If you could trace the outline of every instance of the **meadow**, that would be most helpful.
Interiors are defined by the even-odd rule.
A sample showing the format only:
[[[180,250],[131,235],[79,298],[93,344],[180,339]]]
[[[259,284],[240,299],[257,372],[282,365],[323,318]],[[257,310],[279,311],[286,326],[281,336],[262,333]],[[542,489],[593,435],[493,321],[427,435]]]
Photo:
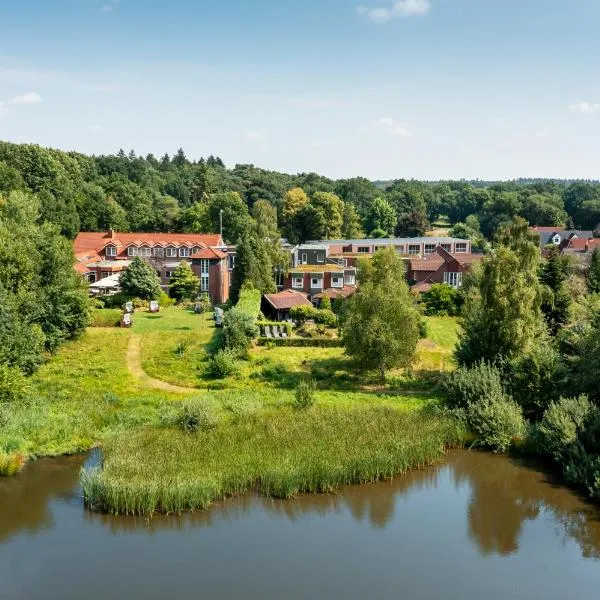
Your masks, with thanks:
[[[0,407],[0,474],[14,474],[27,459],[83,452],[125,433],[129,435],[140,428],[162,429],[166,415],[189,399],[210,405],[218,415],[226,415],[232,403],[249,403],[267,410],[291,406],[297,381],[309,375],[317,381],[316,408],[382,407],[417,409],[436,402],[434,390],[424,375],[433,375],[442,368],[450,368],[452,348],[456,339],[457,323],[451,319],[428,318],[429,338],[421,341],[416,362],[411,371],[392,373],[386,386],[379,386],[375,377],[361,372],[343,353],[343,348],[257,347],[251,350],[248,361],[240,361],[238,375],[222,380],[210,381],[202,374],[210,353],[218,344],[221,331],[215,327],[210,313],[199,315],[181,308],[170,307],[157,314],[136,311],[132,329],[106,328],[89,328],[81,338],[65,344],[29,381],[25,400]],[[141,367],[150,377],[185,388],[177,391],[156,388],[145,379],[134,375],[127,363],[129,347],[133,336],[140,337]]]

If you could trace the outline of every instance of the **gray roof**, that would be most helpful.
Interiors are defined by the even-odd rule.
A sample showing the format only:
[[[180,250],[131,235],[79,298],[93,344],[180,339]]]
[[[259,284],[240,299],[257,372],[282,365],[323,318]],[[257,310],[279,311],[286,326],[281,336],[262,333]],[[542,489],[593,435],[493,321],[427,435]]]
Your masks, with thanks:
[[[129,267],[132,261],[126,260],[105,260],[86,264],[87,267]]]
[[[469,240],[450,237],[429,237],[398,238],[355,239],[313,241],[306,242],[305,246],[312,246],[321,245],[325,246],[336,245],[383,245],[418,244],[431,244],[454,243],[468,242]]]
[[[569,240],[572,236],[576,236],[579,238],[588,239],[593,237],[593,231],[567,230],[561,231],[557,229],[556,231],[537,231],[540,236],[540,245],[543,246],[550,244],[555,235],[560,235],[561,241],[565,240]]]

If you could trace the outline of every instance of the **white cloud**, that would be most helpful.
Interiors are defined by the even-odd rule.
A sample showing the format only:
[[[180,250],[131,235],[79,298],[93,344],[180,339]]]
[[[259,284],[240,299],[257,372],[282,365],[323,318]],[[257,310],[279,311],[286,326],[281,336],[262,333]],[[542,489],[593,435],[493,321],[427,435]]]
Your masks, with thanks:
[[[414,16],[421,16],[427,14],[431,9],[431,4],[430,0],[396,0],[390,8],[382,7],[369,8],[365,6],[360,6],[356,8],[359,15],[364,15],[374,22],[380,24],[385,24],[395,18],[404,18]]]
[[[12,105],[28,105],[37,104],[42,102],[42,98],[39,94],[34,92],[30,92],[19,96],[14,97],[9,100],[7,104]]]
[[[102,125],[98,124],[93,124],[88,126],[88,130],[93,133],[100,133],[104,131],[104,127]]]
[[[372,121],[369,123],[360,127],[358,132],[365,133],[382,133],[388,135],[400,137],[410,137],[411,133],[406,125],[397,121],[390,117],[382,117]]]
[[[546,128],[535,132],[535,137],[542,138],[546,138],[550,137],[551,133],[550,129]]]
[[[583,101],[575,103],[569,105],[569,110],[573,112],[577,112],[583,114],[594,114],[600,111],[600,103],[592,103]]]

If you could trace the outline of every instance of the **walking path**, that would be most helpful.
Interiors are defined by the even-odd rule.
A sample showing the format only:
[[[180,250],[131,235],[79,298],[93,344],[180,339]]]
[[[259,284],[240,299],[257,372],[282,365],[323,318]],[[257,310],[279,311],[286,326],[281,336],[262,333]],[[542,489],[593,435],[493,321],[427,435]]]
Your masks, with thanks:
[[[163,381],[153,378],[146,374],[142,367],[141,360],[141,335],[132,334],[129,340],[126,358],[128,368],[131,374],[145,386],[150,388],[179,393],[189,393],[193,391],[198,391],[192,388],[173,385]]]

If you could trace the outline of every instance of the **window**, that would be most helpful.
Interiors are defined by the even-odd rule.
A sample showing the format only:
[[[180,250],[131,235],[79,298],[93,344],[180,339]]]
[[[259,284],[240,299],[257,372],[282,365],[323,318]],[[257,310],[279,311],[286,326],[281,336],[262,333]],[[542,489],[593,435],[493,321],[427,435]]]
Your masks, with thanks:
[[[556,234],[552,239],[553,244],[556,245],[560,245],[561,241],[562,241],[560,235],[558,234]]]
[[[228,259],[228,267],[231,272],[234,269],[235,265],[235,255],[233,254],[229,254]]]
[[[462,273],[458,272],[445,272],[444,275],[444,283],[445,283],[455,288],[458,288],[462,286]]]
[[[444,243],[440,245],[442,246],[441,247],[448,252],[451,252],[452,245],[450,244]]]
[[[312,277],[311,280],[311,288],[322,288],[323,281],[322,277]]]
[[[182,257],[188,257],[190,256],[190,252],[189,248],[183,248],[183,247],[179,249],[179,256]]]
[[[116,247],[111,245],[106,247],[106,256],[113,257],[114,257],[117,255],[117,251]]]
[[[344,284],[344,278],[341,276],[332,276],[331,285],[335,288],[342,288]]]
[[[435,252],[436,246],[435,244],[425,244],[424,248],[424,252],[427,256],[427,254],[431,254]]]
[[[150,257],[152,253],[152,249],[148,247],[142,247],[144,248],[140,248],[139,255],[142,256],[146,257]]]
[[[308,261],[307,253],[302,253],[301,258],[301,264],[307,265]]]
[[[358,254],[359,253],[365,254],[370,253],[370,248],[367,246],[359,246],[357,250]]]
[[[419,255],[421,252],[421,246],[417,244],[410,244],[408,247],[408,254],[411,255]]]
[[[137,256],[138,254],[138,248],[134,246],[129,246],[128,249],[127,254],[128,252],[128,256]]]
[[[209,291],[210,279],[209,273],[210,263],[209,259],[203,259],[200,261],[201,283],[201,291],[205,292]]]
[[[297,289],[303,289],[304,285],[304,281],[303,277],[293,277],[292,280],[292,288]]]
[[[173,258],[177,256],[177,251],[176,249],[172,247],[168,247],[167,249],[166,247],[166,256],[170,258]]]
[[[317,262],[320,263],[324,263],[325,261],[325,255],[322,253],[317,253]]]
[[[467,253],[468,245],[467,243],[456,243],[455,250],[456,253]]]
[[[165,271],[165,277],[166,279],[170,279],[172,277],[173,273],[172,271]]]
[[[354,274],[346,274],[344,277],[344,281],[345,285],[352,286],[356,285],[356,279]]]
[[[154,257],[160,258],[164,257],[164,248],[160,247],[155,247],[153,250]]]
[[[404,245],[399,245],[395,247],[398,254],[404,254],[405,249]]]

